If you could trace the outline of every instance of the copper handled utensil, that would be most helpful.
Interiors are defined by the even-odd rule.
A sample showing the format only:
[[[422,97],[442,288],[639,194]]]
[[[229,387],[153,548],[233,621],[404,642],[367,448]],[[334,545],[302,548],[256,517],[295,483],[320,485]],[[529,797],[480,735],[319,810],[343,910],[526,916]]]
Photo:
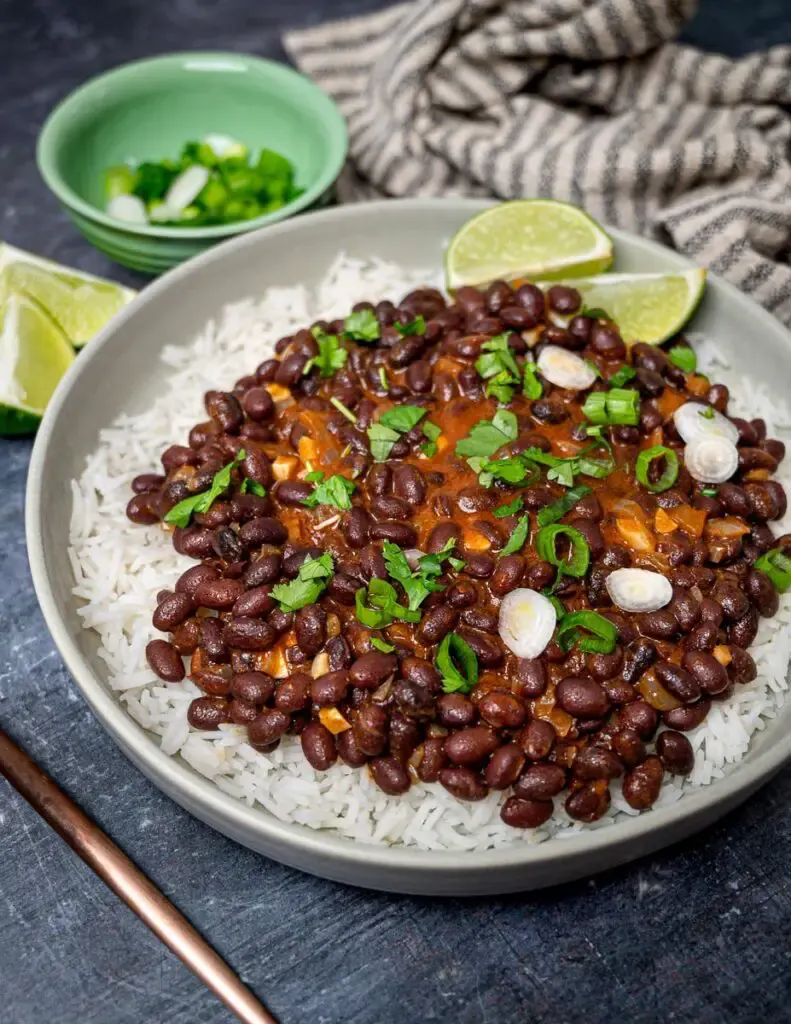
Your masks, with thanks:
[[[278,1024],[240,979],[177,909],[109,838],[4,731],[0,728],[0,772],[47,822],[93,870],[204,983],[245,1024]]]

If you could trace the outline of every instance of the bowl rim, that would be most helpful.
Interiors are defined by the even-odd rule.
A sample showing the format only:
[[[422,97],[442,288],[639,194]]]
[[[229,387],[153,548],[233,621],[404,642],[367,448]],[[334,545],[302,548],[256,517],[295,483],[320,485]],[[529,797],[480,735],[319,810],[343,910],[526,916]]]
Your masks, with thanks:
[[[178,793],[180,802],[204,821],[220,821],[233,837],[251,833],[281,850],[285,848],[304,859],[319,858],[323,864],[351,868],[362,863],[387,875],[410,870],[439,879],[446,874],[478,876],[482,871],[540,867],[590,857],[608,847],[649,847],[648,835],[709,811],[709,821],[717,804],[732,806],[791,759],[791,730],[780,736],[769,748],[744,761],[723,778],[690,793],[671,805],[583,832],[567,840],[551,839],[534,844],[527,842],[476,851],[434,851],[412,847],[366,844],[323,830],[280,820],[260,806],[251,807],[227,794],[180,759],[164,753],[145,729],[133,719],[84,659],[61,614],[47,570],[43,542],[45,511],[41,503],[43,478],[49,443],[58,430],[58,416],[70,393],[97,352],[111,344],[118,328],[196,269],[222,263],[225,254],[257,245],[260,232],[231,239],[176,267],[150,285],[106,326],[68,370],[49,404],[33,447],[26,492],[26,540],[34,588],[46,623],[67,668],[98,718],[137,766],[169,794]],[[272,227],[266,234],[274,238],[319,223],[372,217],[395,206],[430,216],[440,203],[451,204],[473,216],[493,200],[419,198],[377,201],[339,206]],[[721,291],[732,300],[749,304],[758,335],[761,328],[784,333],[791,352],[791,333],[767,311],[723,279],[709,274],[709,287]],[[655,241],[604,225],[613,242],[637,239],[644,248],[682,268],[694,267],[692,261]]]
[[[46,185],[67,208],[95,223],[140,238],[194,240],[226,239],[283,220],[305,209],[320,198],[335,182],[345,162],[348,150],[348,134],[345,120],[334,100],[310,79],[285,63],[253,55],[222,51],[195,50],[175,52],[127,62],[93,77],[61,99],[48,115],[39,133],[36,146],[36,161],[39,172]],[[56,156],[66,136],[63,125],[86,100],[101,94],[109,84],[116,85],[128,79],[136,79],[153,67],[181,66],[186,61],[218,61],[269,74],[290,84],[291,91],[298,90],[316,107],[329,135],[328,156],[324,168],[315,182],[303,194],[280,209],[249,220],[223,225],[178,228],[148,224],[137,225],[118,220],[85,200],[67,184],[56,169]]]

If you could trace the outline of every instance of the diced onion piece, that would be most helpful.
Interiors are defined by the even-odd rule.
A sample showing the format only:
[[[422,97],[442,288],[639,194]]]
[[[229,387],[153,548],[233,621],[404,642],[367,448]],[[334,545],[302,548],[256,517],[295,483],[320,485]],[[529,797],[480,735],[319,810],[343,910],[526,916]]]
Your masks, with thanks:
[[[416,548],[403,550],[404,555],[409,566],[413,571],[417,570],[419,566],[419,559],[425,556],[426,552]]]
[[[656,548],[655,536],[642,520],[637,518],[624,516],[616,516],[616,528],[626,543],[633,551],[646,553],[653,552]]]
[[[334,736],[351,728],[350,724],[336,707],[325,707],[320,709],[319,714],[319,720]]]
[[[731,539],[745,536],[751,532],[750,528],[741,518],[734,516],[725,516],[725,517],[713,519],[708,522],[706,526],[706,533],[708,537]]]
[[[687,443],[706,437],[724,438],[735,445],[739,439],[738,428],[725,416],[712,407],[698,402],[687,402],[675,411],[673,415],[673,420],[676,430],[683,440]]]
[[[538,592],[525,588],[519,588],[506,595],[502,601],[499,614],[499,633],[507,647],[518,657],[529,659],[538,657],[545,649],[552,639],[557,619],[556,609],[549,599]]]
[[[614,571],[606,579],[606,588],[613,603],[624,612],[652,612],[660,609],[669,603],[673,595],[672,585],[668,579],[660,573],[638,568],[621,568]]]
[[[203,141],[207,144],[218,157],[223,158],[239,155],[245,155],[247,151],[245,146],[244,146],[232,138],[221,134],[209,134],[204,137]]]
[[[692,477],[700,482],[720,484],[728,480],[738,469],[739,460],[736,445],[723,437],[712,436],[699,439],[687,444],[684,453],[686,467]]]
[[[138,196],[123,194],[113,197],[108,203],[106,209],[108,214],[114,218],[129,223],[148,224],[148,216],[145,204]]]
[[[206,185],[210,176],[208,168],[198,165],[192,165],[177,176],[169,187],[164,200],[166,206],[177,214],[181,213],[186,207],[190,206]]]
[[[541,352],[537,360],[538,369],[547,381],[558,387],[570,390],[583,390],[592,386],[596,379],[596,372],[581,357],[570,351],[559,346],[548,345]]]

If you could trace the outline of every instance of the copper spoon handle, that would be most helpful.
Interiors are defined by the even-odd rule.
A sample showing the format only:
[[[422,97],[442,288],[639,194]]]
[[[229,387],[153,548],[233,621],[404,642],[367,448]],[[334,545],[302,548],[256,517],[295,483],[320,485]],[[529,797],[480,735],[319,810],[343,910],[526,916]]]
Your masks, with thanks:
[[[89,866],[204,983],[245,1024],[277,1024],[276,1018],[272,1017],[239,978],[174,906],[115,844],[92,822],[36,763],[0,729],[0,772]]]

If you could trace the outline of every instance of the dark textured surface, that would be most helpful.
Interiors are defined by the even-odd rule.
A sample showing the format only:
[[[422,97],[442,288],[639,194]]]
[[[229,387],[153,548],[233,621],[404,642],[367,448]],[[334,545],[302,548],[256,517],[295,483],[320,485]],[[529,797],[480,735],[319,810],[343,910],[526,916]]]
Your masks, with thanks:
[[[38,612],[27,569],[22,523],[24,482],[30,445],[0,440],[0,624],[0,720],[179,905],[285,1024],[412,1024],[428,1020],[459,1024],[537,1024],[619,1022],[626,1024],[789,1021],[791,895],[791,771],[787,770],[720,826],[657,857],[591,881],[536,895],[499,900],[438,902],[365,893],[310,878],[253,855],[190,818],[143,779],[98,726],[67,676]],[[158,4],[134,0],[0,0],[0,237],[83,269],[123,276],[79,238],[36,177],[33,156],[36,133],[50,106],[94,73],[133,58],[180,48],[228,48],[281,57],[280,29],[383,6],[375,0],[173,0]],[[138,1024],[220,1024],[229,1015],[6,786],[0,781],[0,1020],[5,1024]],[[685,38],[696,44],[734,54],[791,40],[789,0],[706,0]]]

